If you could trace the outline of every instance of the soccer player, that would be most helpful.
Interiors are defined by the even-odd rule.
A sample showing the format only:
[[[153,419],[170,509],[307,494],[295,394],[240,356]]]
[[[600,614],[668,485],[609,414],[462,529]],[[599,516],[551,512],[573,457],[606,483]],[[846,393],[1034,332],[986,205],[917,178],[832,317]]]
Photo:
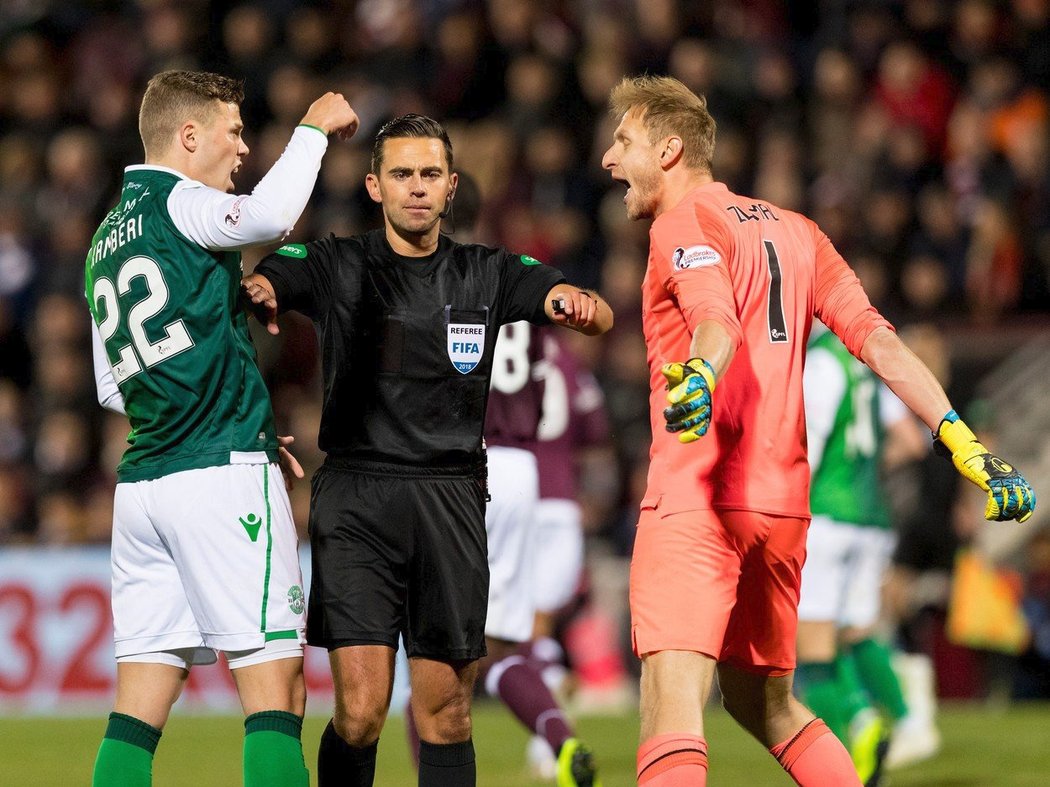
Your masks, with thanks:
[[[488,655],[483,682],[489,695],[498,697],[530,732],[541,737],[557,758],[556,778],[560,787],[597,785],[595,761],[589,747],[576,738],[572,727],[541,675],[544,664],[523,652],[522,646],[532,639],[536,612],[535,595],[540,560],[551,556],[538,542],[537,525],[542,471],[532,450],[548,414],[544,368],[544,339],[540,331],[525,323],[503,325],[497,343],[492,375],[492,388],[485,426],[491,501],[486,514],[489,553],[490,585],[486,631]]]
[[[733,194],[711,175],[715,125],[704,100],[672,77],[625,78],[610,94],[610,110],[620,120],[602,163],[614,180],[625,184],[627,217],[652,219],[650,253],[643,288],[643,315],[650,370],[653,442],[647,492],[642,500],[630,578],[633,644],[642,663],[638,781],[649,787],[706,784],[707,755],[702,712],[717,670],[724,705],[800,785],[860,784],[848,753],[826,725],[792,696],[798,592],[810,511],[802,380],[806,344],[815,315],[840,337],[851,354],[865,362],[932,431],[962,474],[988,491],[987,518],[1027,520],[1036,505],[1031,487],[1014,468],[988,452],[956,414],[934,376],[900,341],[889,324],[873,309],[852,271],[813,221],[769,203]]]
[[[117,698],[94,768],[94,785],[150,785],[152,758],[167,719],[193,664],[214,663],[218,649],[226,654],[245,715],[244,774],[245,785],[308,785],[300,738],[306,696],[302,672],[305,606],[293,521],[277,458],[289,459],[275,433],[271,407],[238,298],[242,248],[282,239],[306,206],[331,132],[350,137],[359,119],[342,95],[327,93],[310,106],[281,157],[249,196],[232,196],[232,177],[249,151],[242,138],[242,83],[210,72],[165,71],[151,78],[138,117],[146,164],[126,168],[120,199],[97,230],[86,258],[85,292],[93,319],[94,361],[99,400],[107,408],[127,414],[131,424],[130,445],[117,469],[112,542],[112,595],[117,665]],[[301,475],[301,468],[290,459],[291,473]]]
[[[577,499],[578,459],[580,451],[595,451],[607,447],[609,431],[603,393],[594,377],[582,364],[558,332],[546,329],[539,332],[543,349],[542,360],[533,368],[543,384],[542,415],[531,450],[536,457],[539,474],[539,495],[531,528],[533,574],[529,587],[535,608],[532,640],[527,652],[528,660],[538,665],[545,683],[556,692],[567,678],[564,649],[555,638],[556,614],[570,603],[579,586],[584,562],[584,540],[581,508]],[[534,772],[541,776],[557,773],[557,751],[544,736],[534,735],[528,746],[528,758]],[[598,658],[596,662],[604,666],[599,675],[610,682],[623,675],[622,664],[617,660]]]
[[[888,740],[877,705],[893,723],[904,719],[908,709],[891,663],[890,650],[872,634],[879,615],[882,582],[895,542],[881,479],[884,440],[889,437],[919,453],[925,450],[920,429],[902,403],[876,378],[869,368],[851,355],[837,337],[818,322],[809,343],[803,380],[808,451],[811,473],[810,503],[813,516],[808,532],[806,561],[802,572],[797,643],[799,696],[848,747],[862,783],[877,785]]]
[[[265,259],[244,282],[246,298],[272,333],[278,312],[294,308],[314,319],[322,350],[325,398],[318,441],[327,459],[314,477],[310,529],[314,560],[307,642],[329,649],[336,696],[335,715],[322,736],[318,761],[320,785],[369,785],[373,781],[377,744],[389,706],[397,641],[402,634],[409,658],[412,709],[421,739],[419,784],[473,785],[476,778],[469,705],[484,642],[489,576],[485,543],[485,459],[482,436],[496,333],[501,325],[524,319],[537,324],[550,322],[593,335],[612,327],[612,312],[602,299],[567,284],[558,271],[531,258],[477,245],[462,245],[440,234],[440,220],[450,209],[457,183],[450,140],[440,123],[411,114],[388,122],[377,135],[366,185],[372,199],[383,206],[384,228],[366,234],[284,247]]]
[[[540,487],[535,519],[536,572],[533,587],[536,609],[535,633],[538,639],[551,639],[554,631],[554,615],[568,603],[579,586],[584,560],[584,543],[581,508],[577,498],[577,454],[580,450],[597,449],[607,445],[609,428],[603,392],[592,374],[584,367],[565,341],[550,331],[542,334],[544,352],[541,370],[544,386],[542,417],[532,451],[536,454],[540,471]],[[552,639],[547,647],[558,648]]]

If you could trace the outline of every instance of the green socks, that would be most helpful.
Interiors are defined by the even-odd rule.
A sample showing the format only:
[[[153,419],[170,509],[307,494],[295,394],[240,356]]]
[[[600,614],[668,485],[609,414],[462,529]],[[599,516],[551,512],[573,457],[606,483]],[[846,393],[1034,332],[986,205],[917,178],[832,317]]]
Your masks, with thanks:
[[[849,647],[862,683],[874,700],[888,715],[895,722],[907,715],[908,710],[899,681],[892,667],[890,649],[878,640],[868,638]]]
[[[309,787],[309,777],[304,760],[301,743],[302,717],[283,711],[264,711],[245,718],[244,767],[244,787]],[[161,735],[161,731],[133,717],[114,712],[110,714],[107,729],[96,759],[92,783],[93,787],[149,787],[152,783],[152,766],[153,756]]]
[[[302,718],[289,712],[272,710],[255,713],[245,718],[245,737],[243,753],[244,787],[309,787],[309,775],[305,765],[301,742]]]
[[[108,725],[95,762],[92,783],[93,787],[149,787],[152,782],[152,763],[154,754],[162,732],[137,718],[114,712],[109,715]]]
[[[870,696],[861,680],[856,664],[848,650],[844,650],[839,653],[834,662],[836,667],[838,684],[844,716],[848,724],[861,712],[867,710],[873,710]]]
[[[796,671],[801,699],[829,728],[848,747],[851,741],[850,724],[856,719],[859,723],[868,717],[877,718],[872,707],[873,701],[895,722],[907,714],[907,708],[898,679],[892,668],[889,649],[877,640],[867,639],[850,646],[844,646],[833,662],[800,663]]]
[[[848,725],[849,719],[845,714],[835,662],[810,662],[798,664],[796,670],[802,702],[817,715],[840,740],[844,742],[848,740]]]
[[[870,699],[861,682],[854,662],[849,653],[840,653],[833,662],[800,663],[796,671],[800,685],[801,699],[828,727],[847,746],[851,737],[849,731],[851,721],[861,712],[872,707]]]

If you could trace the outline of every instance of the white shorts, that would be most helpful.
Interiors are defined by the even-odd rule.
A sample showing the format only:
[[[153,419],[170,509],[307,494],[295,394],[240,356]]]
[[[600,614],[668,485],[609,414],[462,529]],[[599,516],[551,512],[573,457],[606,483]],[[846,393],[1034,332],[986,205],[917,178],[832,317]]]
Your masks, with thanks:
[[[485,633],[488,637],[515,642],[525,642],[532,638],[535,611],[531,586],[533,575],[533,532],[536,504],[538,497],[538,470],[535,456],[528,450],[502,447],[489,447],[487,451],[490,501],[486,511],[486,523],[490,577],[489,598]]]
[[[235,464],[179,472],[153,480],[116,484],[112,546],[112,600],[117,660],[134,661],[149,653],[170,652],[188,665],[214,663],[217,649],[237,656],[241,666],[254,662],[248,655],[271,641],[290,640],[300,649],[305,639],[305,598],[297,551],[297,537],[280,468],[275,464]],[[287,658],[286,648],[272,648]]]
[[[563,607],[570,601],[577,590],[583,565],[584,549],[580,505],[574,501],[565,499],[541,499],[536,507],[534,567],[533,596],[537,610],[545,612],[553,612]]]
[[[895,534],[891,531],[875,527],[838,523],[824,517],[813,516],[807,536],[807,556],[802,572],[800,601],[798,611],[800,621],[834,621],[838,627],[868,627],[878,622],[883,574],[889,563],[895,543]]]

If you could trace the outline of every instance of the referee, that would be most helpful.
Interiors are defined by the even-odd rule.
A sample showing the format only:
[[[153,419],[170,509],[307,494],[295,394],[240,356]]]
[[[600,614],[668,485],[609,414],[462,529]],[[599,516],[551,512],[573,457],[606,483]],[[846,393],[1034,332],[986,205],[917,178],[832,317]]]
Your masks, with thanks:
[[[382,205],[385,228],[361,235],[281,247],[242,282],[250,307],[273,334],[278,313],[294,309],[312,318],[320,338],[325,392],[318,444],[328,457],[313,479],[310,530],[314,566],[307,625],[308,644],[328,648],[335,687],[335,713],[321,739],[318,761],[319,785],[372,785],[378,740],[389,706],[398,636],[403,635],[410,662],[411,702],[421,739],[419,785],[475,785],[476,774],[469,707],[479,658],[485,654],[484,635],[489,577],[485,528],[485,461],[482,434],[496,336],[502,324],[523,320],[539,324],[551,322],[594,336],[610,329],[614,317],[603,299],[566,283],[558,271],[530,257],[477,245],[462,245],[440,234],[440,223],[451,207],[457,183],[450,140],[440,123],[416,114],[387,122],[377,135],[366,185],[371,198]]]

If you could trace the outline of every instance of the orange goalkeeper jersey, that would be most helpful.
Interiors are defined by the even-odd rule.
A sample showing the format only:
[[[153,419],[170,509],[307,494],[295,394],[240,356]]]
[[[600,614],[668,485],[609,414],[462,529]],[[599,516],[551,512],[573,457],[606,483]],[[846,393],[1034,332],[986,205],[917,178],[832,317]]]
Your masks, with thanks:
[[[814,222],[799,214],[731,193],[723,183],[711,183],[692,190],[677,206],[659,216],[651,226],[649,259],[643,286],[643,320],[650,371],[650,401],[653,441],[645,506],[659,506],[660,510],[734,509],[797,517],[809,517],[809,481],[802,383],[805,349],[814,315],[832,329],[855,356],[877,326],[892,327],[871,305],[854,273]],[[665,429],[666,385],[660,368],[666,363],[689,359],[691,335],[702,320],[721,322],[737,345],[735,356],[714,390],[711,430],[697,442],[683,445]]]

